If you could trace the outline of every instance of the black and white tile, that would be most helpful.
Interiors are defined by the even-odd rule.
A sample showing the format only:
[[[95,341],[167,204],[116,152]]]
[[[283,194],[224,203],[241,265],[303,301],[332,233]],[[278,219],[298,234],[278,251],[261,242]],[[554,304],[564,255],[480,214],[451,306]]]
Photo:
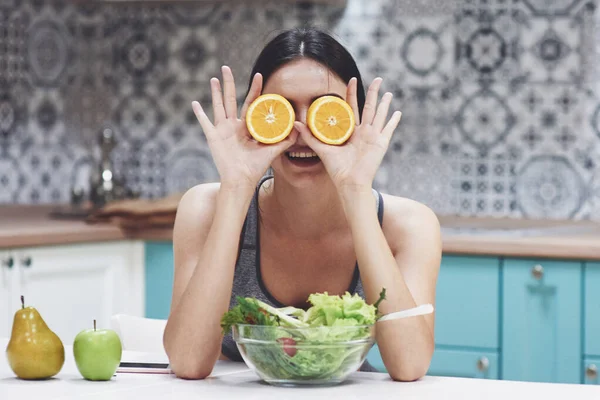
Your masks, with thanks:
[[[109,86],[103,84],[103,78],[97,75],[87,74],[78,77],[70,87],[65,91],[64,102],[64,114],[65,132],[66,140],[70,143],[91,150],[97,147],[97,137],[103,126],[110,123],[112,116],[112,110],[117,108],[118,104],[118,100]]]
[[[502,84],[490,85],[480,85],[468,83],[459,86],[454,116],[456,129],[463,143],[462,147],[469,153],[486,154],[506,145],[507,139],[514,129],[516,122],[515,110],[511,100],[510,87]]]
[[[18,15],[14,17],[8,16],[0,20],[0,47],[2,50],[0,53],[0,78],[7,84],[11,84],[15,82],[23,82],[27,81],[29,76],[27,58],[27,35],[28,21],[22,16]]]
[[[520,169],[516,187],[516,194],[520,210],[524,217],[533,218],[567,219],[572,218],[579,212],[584,203],[586,196],[586,188],[585,183],[580,173],[566,157],[559,155],[540,155],[532,158]]]
[[[47,88],[59,87],[66,84],[67,72],[74,59],[72,43],[72,39],[65,24],[59,18],[50,18],[38,19],[29,27],[26,50],[26,56],[32,84],[38,87]]]
[[[217,39],[214,37],[210,27],[200,26],[201,27],[185,28],[180,29],[169,39],[169,76],[173,82],[188,82],[198,84],[205,84],[207,88],[209,80],[219,72],[220,65],[232,60],[219,60],[217,49],[218,47]],[[235,74],[238,70],[237,66],[233,66]]]
[[[456,61],[457,75],[465,82],[473,81],[480,82],[508,82],[520,79],[522,74],[521,61],[522,16],[514,1],[491,1],[490,7],[485,0],[465,1],[465,5],[457,10],[455,19],[456,45]]]
[[[217,182],[219,178],[217,169],[208,150],[207,149],[191,148],[181,148],[171,153],[168,157],[166,161],[167,166],[165,174],[166,189],[168,193],[181,192],[186,190],[195,185],[202,183]]]
[[[390,142],[390,150],[386,157],[392,165],[406,154],[425,154],[435,156],[440,156],[449,153],[448,149],[455,147],[459,143],[453,135],[453,105],[455,101],[456,89],[452,86],[428,87],[414,87],[406,89],[392,85],[387,88],[396,96],[393,105],[394,109],[401,110],[403,114],[401,122]]]
[[[22,170],[22,166],[25,167],[18,158],[11,155],[6,152],[0,152],[0,204],[7,203],[15,203],[19,202],[19,195],[26,181],[26,178]]]
[[[56,90],[50,90],[43,93],[38,92],[29,102],[29,108],[32,112],[28,119],[28,131],[37,133],[34,137],[35,143],[47,145],[62,143],[66,142],[64,118],[65,113],[64,109],[63,98]]]
[[[551,17],[558,16],[566,16],[573,13],[586,2],[583,0],[554,0],[550,1],[546,0],[522,0],[527,10],[535,16]]]
[[[223,12],[221,21],[215,24],[216,42],[216,53],[214,57],[219,69],[222,64],[230,66],[236,79],[236,84],[238,92],[247,87],[252,66],[255,60],[266,43],[280,32],[283,27],[285,18],[285,8],[268,2],[260,6],[252,2],[248,4],[234,6],[230,5]],[[291,7],[288,3],[287,7]]]
[[[452,191],[456,193],[455,202],[452,207],[456,213],[466,216],[486,215],[496,217],[513,216],[517,215],[516,186],[516,167],[518,159],[511,155],[498,155],[491,157],[483,157],[464,154],[453,157],[451,177]]]
[[[394,23],[371,16],[362,17],[350,16],[345,18],[336,25],[332,33],[346,48],[355,59],[362,76],[364,85],[368,87],[372,80],[379,76],[384,78],[384,89],[388,84],[388,80],[392,83],[403,82],[406,78],[405,74],[397,64],[390,62],[390,57],[398,54],[390,44],[399,42],[405,34],[402,24]],[[356,26],[361,26],[360,32],[356,30]]]
[[[452,15],[435,17],[424,17],[417,19],[407,19],[393,23],[401,35],[396,35],[386,41],[391,45],[386,52],[388,57],[392,55],[397,59],[401,60],[401,63],[391,63],[390,72],[392,77],[402,77],[402,85],[413,86],[437,86],[445,83],[452,79],[454,74],[454,64],[453,59],[455,51],[454,26]]]
[[[448,159],[425,155],[415,154],[399,158],[392,163],[387,164],[380,172],[377,177],[376,188],[385,192],[404,197],[421,202],[441,213],[453,213],[458,201],[458,192],[452,189],[452,162]]]
[[[521,142],[524,152],[547,151],[558,153],[571,151],[584,143],[586,139],[591,139],[593,135],[585,117],[587,97],[585,93],[572,85],[546,85],[528,84],[520,87],[513,99],[515,111],[517,115],[517,124],[513,138],[515,142]]]
[[[283,29],[306,25],[324,28],[341,41],[355,58],[367,86],[376,76],[384,77],[383,90],[394,93],[392,108],[404,113],[375,181],[377,189],[419,200],[441,213],[506,217],[600,219],[600,35],[600,17],[595,0],[380,0],[372,2],[349,0],[343,4],[284,3],[275,1],[127,4],[32,0],[0,2],[0,87],[0,202],[38,203],[68,201],[71,188],[85,188],[98,156],[97,135],[104,126],[113,128],[118,144],[113,155],[118,175],[125,178],[130,188],[145,197],[157,197],[219,178],[199,123],[191,110],[191,100],[199,100],[211,115],[209,80],[224,63],[233,67],[240,101],[246,92],[251,65],[266,42]]]
[[[145,140],[154,138],[160,128],[165,123],[166,118],[157,99],[145,92],[136,92],[124,98],[117,108],[115,115],[115,122],[124,139],[133,142],[142,142]]]
[[[26,128],[29,117],[29,108],[28,100],[30,91],[28,86],[24,85],[11,85],[0,76],[0,148],[10,146],[16,146],[23,141],[30,140],[31,136]]]
[[[19,191],[18,202],[27,203],[63,203],[69,201],[69,195],[70,187],[64,183],[70,182],[70,174],[75,158],[74,150],[65,151],[62,146],[33,145],[26,148],[19,157],[20,165],[21,169],[26,169],[28,173],[24,182]]]
[[[118,178],[124,180],[127,187],[134,192],[138,193],[145,198],[157,198],[166,194],[165,179],[165,173],[166,167],[165,163],[168,152],[168,146],[164,141],[158,140],[149,140],[147,141],[132,141],[120,142],[114,150],[113,159]]]
[[[583,78],[582,50],[583,26],[578,20],[571,17],[556,17],[551,19],[540,17],[531,17],[523,27],[522,38],[522,44],[524,51],[522,59],[523,71],[529,82],[574,84],[580,82]]]

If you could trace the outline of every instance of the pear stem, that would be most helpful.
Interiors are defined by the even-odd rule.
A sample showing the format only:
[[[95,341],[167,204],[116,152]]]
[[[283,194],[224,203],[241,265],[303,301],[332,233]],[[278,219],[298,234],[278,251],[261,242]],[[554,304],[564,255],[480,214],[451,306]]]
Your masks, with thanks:
[[[22,305],[22,309],[26,308],[24,306],[24,296],[22,295],[21,294],[20,298]]]
[[[96,320],[94,319],[93,323],[94,327],[94,331],[96,331]]]

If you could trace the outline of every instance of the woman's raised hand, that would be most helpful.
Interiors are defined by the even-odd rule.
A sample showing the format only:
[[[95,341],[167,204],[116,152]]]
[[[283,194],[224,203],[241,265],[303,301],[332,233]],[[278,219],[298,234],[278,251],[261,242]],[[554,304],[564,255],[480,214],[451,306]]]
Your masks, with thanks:
[[[337,188],[339,192],[347,189],[354,190],[371,190],[373,180],[387,150],[392,136],[401,119],[401,112],[396,110],[388,120],[387,116],[392,99],[392,94],[388,92],[378,102],[378,96],[382,80],[381,78],[376,78],[369,87],[362,115],[360,115],[357,98],[357,78],[352,78],[348,84],[346,97],[355,114],[356,128],[349,140],[341,146],[333,146],[322,143],[313,136],[307,126],[299,121],[295,122],[295,126],[309,146],[317,153]]]
[[[254,189],[262,176],[275,158],[281,154],[295,142],[297,134],[295,130],[284,140],[278,143],[267,145],[259,143],[249,134],[245,120],[248,107],[261,94],[263,82],[262,75],[257,74],[253,77],[252,85],[238,117],[235,83],[231,69],[223,65],[222,70],[224,90],[222,90],[220,82],[217,78],[211,78],[210,83],[212,97],[214,122],[211,122],[200,104],[196,101],[192,102],[194,112],[204,132],[214,161],[220,176],[221,187],[233,188],[238,187]]]

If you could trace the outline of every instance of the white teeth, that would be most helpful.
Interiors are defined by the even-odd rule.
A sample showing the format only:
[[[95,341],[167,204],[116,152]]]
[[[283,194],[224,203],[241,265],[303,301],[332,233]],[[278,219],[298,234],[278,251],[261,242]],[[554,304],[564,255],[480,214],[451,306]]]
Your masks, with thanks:
[[[302,158],[317,157],[317,154],[314,152],[289,152],[290,157],[295,158]]]

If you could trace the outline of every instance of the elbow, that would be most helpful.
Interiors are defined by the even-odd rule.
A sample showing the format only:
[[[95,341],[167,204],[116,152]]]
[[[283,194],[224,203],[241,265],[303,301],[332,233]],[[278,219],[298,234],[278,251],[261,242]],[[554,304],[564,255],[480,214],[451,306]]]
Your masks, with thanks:
[[[423,350],[419,357],[411,358],[407,359],[402,362],[391,365],[388,372],[392,380],[402,382],[411,382],[416,381],[424,377],[428,372],[431,362],[435,346],[434,345],[432,340]]]
[[[420,379],[425,376],[427,372],[429,367],[429,363],[424,363],[420,364],[401,367],[388,371],[389,374],[392,380],[400,382],[411,382],[416,381]]]
[[[188,346],[183,347],[175,345],[176,340],[170,340],[167,330],[163,338],[163,343],[165,351],[169,360],[169,366],[174,375],[181,379],[192,380],[201,380],[207,378],[212,372],[216,359],[211,362],[208,354],[195,354],[191,352]]]
[[[212,372],[214,362],[210,362],[207,357],[200,355],[194,356],[187,350],[177,352],[167,353],[171,370],[175,376],[182,379],[191,380],[201,380],[207,378]]]
[[[199,364],[195,365],[184,364],[180,365],[175,363],[171,368],[174,374],[179,378],[187,380],[202,380],[206,378],[210,375],[212,371],[212,367],[208,368],[204,366]]]

